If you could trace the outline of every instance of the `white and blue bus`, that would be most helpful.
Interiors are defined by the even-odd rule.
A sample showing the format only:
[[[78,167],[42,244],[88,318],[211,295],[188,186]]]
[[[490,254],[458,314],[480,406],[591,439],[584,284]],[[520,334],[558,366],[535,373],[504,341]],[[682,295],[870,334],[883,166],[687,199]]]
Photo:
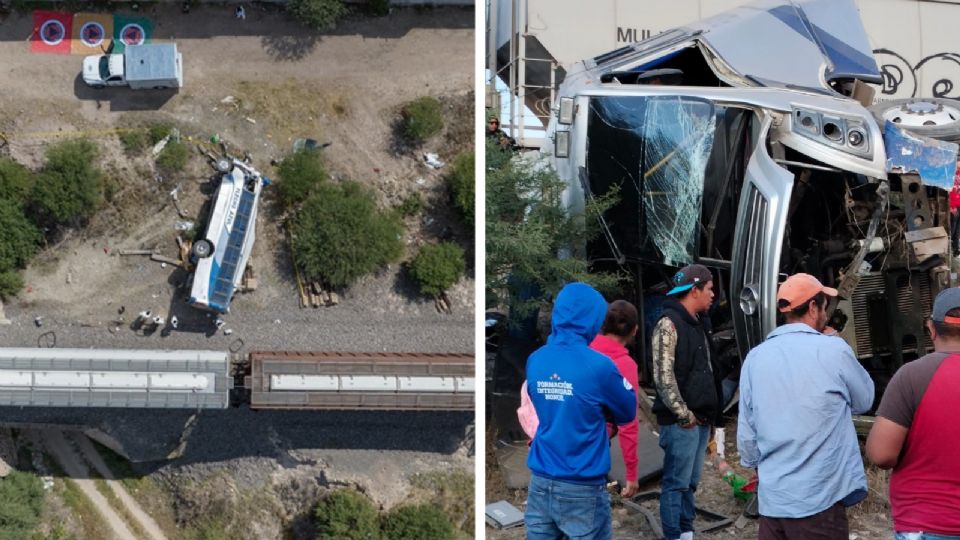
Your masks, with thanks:
[[[223,173],[220,186],[214,197],[205,234],[194,242],[191,253],[196,266],[190,293],[189,303],[198,308],[220,313],[227,313],[232,298],[241,280],[253,248],[258,201],[262,188],[269,184],[269,180],[244,162],[235,159],[218,161],[217,168]]]

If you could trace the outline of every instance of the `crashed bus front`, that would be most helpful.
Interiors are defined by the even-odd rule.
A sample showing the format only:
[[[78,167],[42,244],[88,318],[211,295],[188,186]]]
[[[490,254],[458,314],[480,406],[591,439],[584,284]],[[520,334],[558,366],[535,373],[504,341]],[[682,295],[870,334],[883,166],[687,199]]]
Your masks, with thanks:
[[[898,367],[932,347],[922,325],[937,292],[952,283],[949,196],[956,169],[957,145],[919,137],[890,122],[881,124],[865,104],[868,84],[880,79],[852,2],[779,2],[767,0],[578,64],[567,72],[548,132],[553,141],[551,162],[568,184],[565,200],[571,212],[582,212],[586,198],[618,191],[620,202],[603,216],[604,236],[584,249],[596,265],[629,268],[636,279],[633,294],[649,332],[658,315],[668,280],[677,268],[696,261],[713,269],[720,302],[710,314],[715,344],[725,370],[726,395],[733,403],[740,362],[777,325],[776,288],[786,275],[807,271],[840,291],[840,298],[830,306],[831,321],[878,383],[877,397]],[[753,43],[772,43],[758,56]],[[777,41],[759,38],[779,33]]]

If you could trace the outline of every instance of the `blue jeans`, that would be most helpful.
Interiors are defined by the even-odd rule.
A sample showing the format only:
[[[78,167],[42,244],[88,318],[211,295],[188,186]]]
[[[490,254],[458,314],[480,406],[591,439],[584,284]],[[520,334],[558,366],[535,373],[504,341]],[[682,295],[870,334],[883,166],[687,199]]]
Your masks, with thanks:
[[[547,479],[533,474],[528,488],[527,505],[524,519],[527,531],[526,540],[557,540],[561,539],[608,540],[612,537],[611,512],[609,495],[604,485],[583,485]]]
[[[702,471],[706,447],[709,439],[710,427],[702,425],[687,429],[674,425],[660,425],[659,445],[664,450],[663,473],[661,484],[660,515],[665,540],[677,540],[682,533],[693,531],[695,514],[694,496]]]
[[[895,532],[894,540],[955,540],[960,539],[958,536],[949,536],[930,533],[918,532]]]

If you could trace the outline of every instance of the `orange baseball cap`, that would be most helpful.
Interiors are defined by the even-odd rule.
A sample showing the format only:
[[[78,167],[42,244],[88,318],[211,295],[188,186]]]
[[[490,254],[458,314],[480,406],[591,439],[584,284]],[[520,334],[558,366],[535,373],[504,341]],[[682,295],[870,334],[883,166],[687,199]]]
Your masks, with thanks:
[[[785,300],[790,303],[784,307],[778,309],[783,313],[789,312],[810,300],[819,293],[822,292],[828,296],[835,297],[839,293],[836,289],[824,286],[819,280],[810,274],[803,273],[800,273],[789,276],[780,286],[777,294],[778,305],[780,300]]]

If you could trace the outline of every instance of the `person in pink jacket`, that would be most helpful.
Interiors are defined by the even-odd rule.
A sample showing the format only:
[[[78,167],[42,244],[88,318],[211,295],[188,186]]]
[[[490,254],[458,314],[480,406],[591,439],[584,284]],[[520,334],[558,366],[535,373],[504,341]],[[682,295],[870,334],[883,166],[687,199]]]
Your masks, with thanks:
[[[610,304],[599,335],[590,343],[590,348],[608,357],[613,361],[621,375],[631,384],[639,401],[639,379],[637,363],[630,356],[626,347],[634,340],[638,330],[638,313],[635,305],[623,300],[617,300]],[[631,497],[638,492],[638,460],[637,451],[639,422],[637,418],[629,423],[619,426],[619,440],[625,464],[627,484],[620,493],[624,497]]]

